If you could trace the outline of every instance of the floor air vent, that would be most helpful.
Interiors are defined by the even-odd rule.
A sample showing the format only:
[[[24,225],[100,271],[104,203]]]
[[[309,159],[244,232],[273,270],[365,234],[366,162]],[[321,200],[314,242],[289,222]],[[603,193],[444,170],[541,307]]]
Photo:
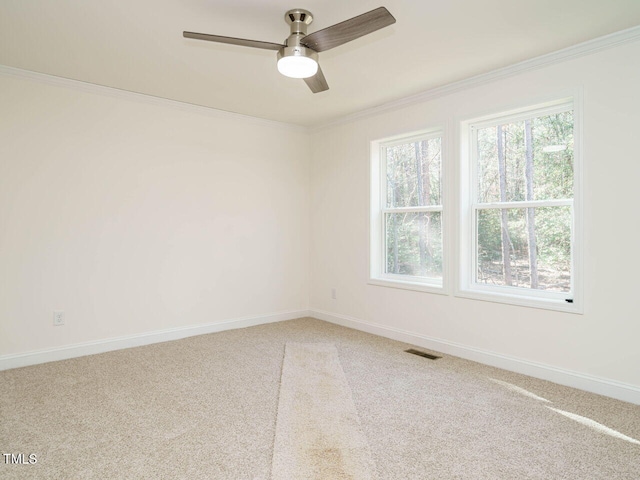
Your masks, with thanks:
[[[442,357],[437,356],[424,352],[413,349],[409,349],[404,352],[409,353],[416,355],[429,359],[434,360],[441,358]]]

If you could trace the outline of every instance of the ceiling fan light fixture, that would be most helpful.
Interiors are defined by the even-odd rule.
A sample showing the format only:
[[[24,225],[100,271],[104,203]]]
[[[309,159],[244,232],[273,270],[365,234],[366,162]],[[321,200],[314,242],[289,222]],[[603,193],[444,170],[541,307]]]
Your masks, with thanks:
[[[317,54],[300,46],[282,48],[278,53],[277,67],[279,72],[287,77],[296,78],[307,78],[312,77],[317,74],[318,69]]]
[[[295,9],[285,12],[284,20],[290,26],[290,34],[283,44],[232,37],[184,31],[182,36],[189,38],[227,44],[277,51],[277,68],[280,73],[289,77],[303,79],[313,93],[325,92],[329,88],[323,72],[318,63],[318,53],[334,48],[393,24],[397,21],[385,7],[379,7],[373,10],[307,35],[307,26],[313,22],[313,15],[309,11],[302,9]]]

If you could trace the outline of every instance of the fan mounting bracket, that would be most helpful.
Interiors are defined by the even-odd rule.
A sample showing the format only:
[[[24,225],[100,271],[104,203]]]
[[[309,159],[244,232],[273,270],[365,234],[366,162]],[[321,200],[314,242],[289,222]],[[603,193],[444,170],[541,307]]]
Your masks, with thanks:
[[[284,16],[285,22],[290,25],[291,34],[300,34],[307,35],[307,26],[312,23],[313,19],[312,13],[306,10],[302,9],[293,9],[286,12]]]

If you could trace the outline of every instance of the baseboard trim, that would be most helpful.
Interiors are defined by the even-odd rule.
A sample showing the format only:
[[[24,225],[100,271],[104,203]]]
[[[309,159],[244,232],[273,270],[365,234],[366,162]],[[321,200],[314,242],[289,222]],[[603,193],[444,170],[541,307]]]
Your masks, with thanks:
[[[280,312],[255,316],[249,316],[201,325],[187,326],[107,339],[12,355],[0,356],[0,371],[107,352],[229,330],[254,326],[310,316],[317,319],[444,353],[571,387],[640,405],[640,387],[611,380],[588,375],[493,352],[366,321],[352,317],[320,310],[311,309]]]
[[[309,310],[296,310],[253,316],[244,317],[206,324],[160,330],[145,333],[76,344],[13,355],[0,356],[0,371],[21,367],[62,360],[151,344],[181,339],[188,337],[265,324],[305,317],[309,316]]]
[[[588,375],[497,353],[440,339],[370,322],[339,314],[313,309],[308,314],[317,319],[407,343],[507,370],[613,398],[631,403],[640,405],[640,387],[611,380]]]

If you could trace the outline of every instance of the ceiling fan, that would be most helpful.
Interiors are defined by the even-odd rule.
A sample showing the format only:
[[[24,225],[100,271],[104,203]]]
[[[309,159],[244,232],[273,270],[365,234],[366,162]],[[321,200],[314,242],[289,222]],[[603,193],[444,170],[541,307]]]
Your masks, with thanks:
[[[187,38],[244,46],[277,51],[277,66],[280,73],[293,78],[302,78],[314,94],[330,89],[318,63],[318,53],[341,45],[395,23],[395,19],[384,6],[373,10],[350,19],[307,35],[307,27],[313,20],[313,15],[309,11],[302,9],[289,10],[285,15],[285,20],[290,26],[290,34],[283,44],[184,31],[183,36]]]

